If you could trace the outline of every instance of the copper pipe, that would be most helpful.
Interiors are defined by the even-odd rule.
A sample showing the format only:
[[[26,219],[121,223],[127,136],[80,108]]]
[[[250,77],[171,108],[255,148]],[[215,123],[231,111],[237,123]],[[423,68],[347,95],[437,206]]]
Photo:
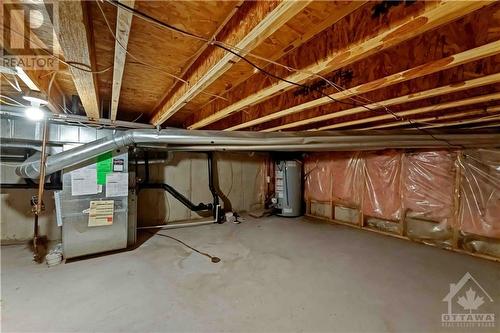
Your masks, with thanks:
[[[41,153],[40,164],[40,173],[38,190],[38,194],[35,208],[34,231],[33,243],[34,257],[35,261],[39,262],[40,261],[37,244],[38,236],[38,218],[42,210],[42,199],[44,192],[45,177],[46,163],[46,154],[48,125],[46,120],[44,120],[43,125],[42,149]]]

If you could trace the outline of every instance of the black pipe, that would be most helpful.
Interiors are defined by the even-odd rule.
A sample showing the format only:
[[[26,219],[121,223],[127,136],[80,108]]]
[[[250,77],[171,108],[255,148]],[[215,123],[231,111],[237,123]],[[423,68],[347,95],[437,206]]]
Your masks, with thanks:
[[[144,183],[139,185],[139,189],[162,189],[166,191],[172,195],[176,199],[181,202],[181,203],[192,211],[214,210],[212,204],[208,204],[200,203],[197,205],[194,204],[187,198],[170,185],[162,183]]]
[[[149,183],[149,157],[147,151],[144,152],[145,168],[145,178],[144,182],[138,185],[138,192],[142,189],[162,189],[170,194],[185,206],[192,211],[202,211],[204,210],[211,211],[214,218],[217,218],[217,222],[222,222],[223,214],[219,202],[219,197],[216,189],[214,185],[214,168],[215,164],[211,151],[208,155],[208,168],[209,188],[213,198],[213,203],[209,204],[200,203],[196,205],[170,185],[163,183]]]
[[[8,184],[2,183],[0,186],[1,189],[36,189],[38,188],[38,184],[33,185],[31,184]],[[62,190],[62,185],[58,184],[46,184],[48,183],[44,184],[44,189],[47,190]]]
[[[219,197],[216,189],[214,185],[214,174],[213,169],[214,171],[215,162],[213,158],[213,154],[214,153],[211,152],[207,153],[208,157],[208,172],[209,188],[213,198],[213,206],[212,211],[214,218],[218,217],[218,221],[216,222],[221,222],[222,220],[222,212],[220,208],[219,199]]]
[[[146,151],[144,151],[144,155],[145,165],[144,163],[145,169],[145,183],[149,183],[149,159],[148,152]]]
[[[27,178],[22,178],[26,183],[18,183],[14,184],[10,183],[4,183],[0,184],[0,188],[11,189],[36,189],[40,186],[31,179]],[[60,171],[49,176],[50,182],[44,182],[44,190],[62,190],[61,173]]]

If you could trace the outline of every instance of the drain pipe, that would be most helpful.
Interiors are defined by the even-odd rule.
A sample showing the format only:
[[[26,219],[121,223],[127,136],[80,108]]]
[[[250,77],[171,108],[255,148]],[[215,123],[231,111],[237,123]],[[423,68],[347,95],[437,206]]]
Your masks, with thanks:
[[[190,226],[214,223],[221,223],[223,214],[219,202],[219,197],[214,185],[214,176],[213,169],[214,161],[211,153],[208,154],[208,170],[209,188],[213,198],[213,203],[206,204],[200,202],[197,206],[186,197],[171,186],[165,183],[151,183],[149,173],[149,157],[147,151],[144,152],[145,175],[145,179],[143,183],[138,184],[138,191],[145,189],[162,189],[170,194],[187,208],[194,212],[205,211],[211,211],[214,219],[213,221],[194,222],[186,224],[186,226]],[[177,228],[181,227],[179,223],[174,226]],[[152,226],[146,228],[153,228],[159,226]]]
[[[213,205],[212,209],[213,215],[216,221],[215,223],[222,223],[222,215],[220,210],[221,208],[219,202],[219,197],[216,189],[214,185],[214,172],[213,172],[215,165],[215,161],[213,157],[213,153],[209,151],[208,156],[208,172],[209,188],[213,198]]]

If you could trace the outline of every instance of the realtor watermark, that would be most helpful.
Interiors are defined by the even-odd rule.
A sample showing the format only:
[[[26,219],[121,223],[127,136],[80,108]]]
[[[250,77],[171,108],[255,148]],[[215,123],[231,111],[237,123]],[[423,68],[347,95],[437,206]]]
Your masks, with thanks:
[[[59,54],[59,46],[56,36],[58,24],[58,18],[57,3],[50,1],[36,1],[24,2],[8,0],[2,1],[2,11],[1,22],[4,28],[0,37],[4,46],[2,50],[2,66],[10,68],[14,68],[19,67],[25,70],[57,70],[59,66],[59,62],[57,58]]]
[[[482,310],[487,308],[494,301],[487,292],[468,271],[457,283],[451,283],[449,293],[443,298],[443,302],[448,302],[448,312],[441,315],[441,325],[444,327],[457,327],[466,328],[495,327],[495,313]]]

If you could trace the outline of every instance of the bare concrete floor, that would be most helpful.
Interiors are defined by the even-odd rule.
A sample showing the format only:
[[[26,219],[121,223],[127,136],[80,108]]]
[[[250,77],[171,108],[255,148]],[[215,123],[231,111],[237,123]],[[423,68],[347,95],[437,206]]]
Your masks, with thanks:
[[[31,263],[29,251],[22,246],[2,246],[2,331],[67,332],[150,332],[156,331],[253,332],[320,332],[456,332],[464,330],[441,327],[440,318],[447,308],[442,300],[449,290],[449,284],[457,282],[466,272],[470,272],[496,302],[496,313],[500,315],[500,265],[492,262],[346,227],[303,222],[299,219],[268,218],[259,220],[248,219],[240,225],[228,224],[163,231],[223,260],[216,264],[169,239],[156,236],[149,239],[136,250],[72,262],[51,268]],[[481,328],[480,332],[496,331]]]

